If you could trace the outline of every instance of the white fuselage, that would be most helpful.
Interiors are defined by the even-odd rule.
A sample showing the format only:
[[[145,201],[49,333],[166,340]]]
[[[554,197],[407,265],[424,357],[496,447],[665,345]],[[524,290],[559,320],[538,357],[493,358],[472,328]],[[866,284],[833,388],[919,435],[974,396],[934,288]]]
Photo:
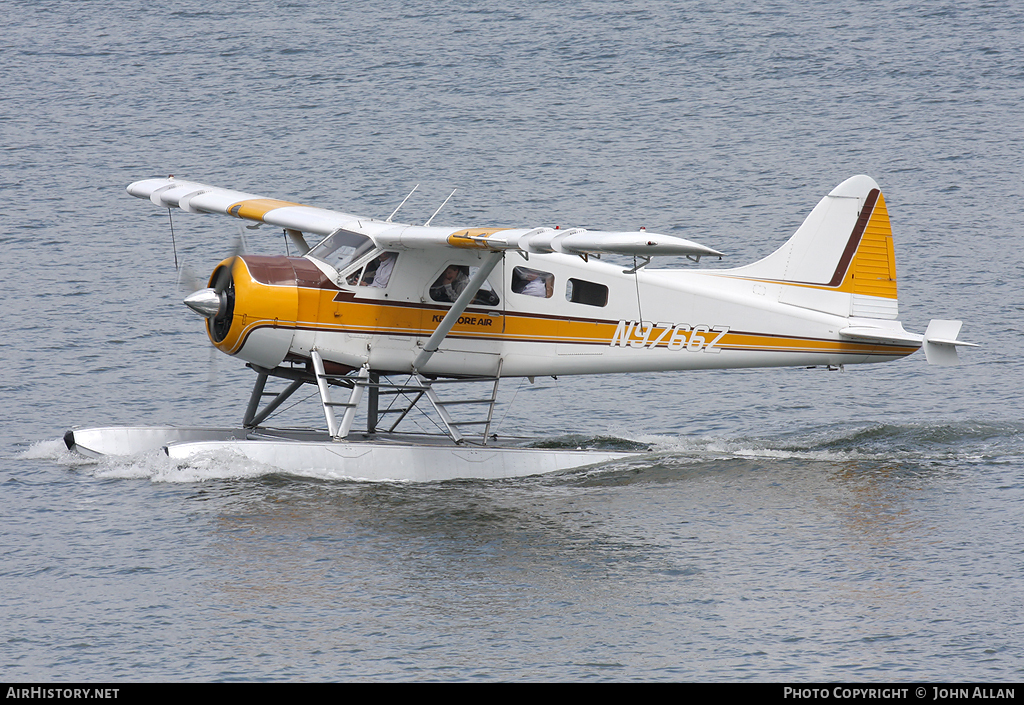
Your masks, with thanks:
[[[470,305],[420,372],[435,375],[496,374],[500,359],[502,377],[802,365],[836,365],[893,360],[911,353],[919,346],[908,343],[859,342],[843,338],[838,332],[852,322],[850,317],[779,302],[787,285],[730,276],[729,271],[645,270],[626,275],[621,265],[555,253],[525,259],[516,253],[505,253],[486,281],[494,296],[488,305]],[[380,254],[377,249],[338,273],[319,262],[326,279],[315,292],[320,304],[291,325],[286,316],[252,331],[235,355],[270,368],[288,357],[307,358],[315,347],[325,359],[352,368],[368,364],[371,369],[408,373],[425,342],[450,309],[451,302],[435,300],[430,288],[452,264],[472,269],[491,253],[434,250],[399,251],[386,287],[372,286],[351,277]],[[531,295],[517,285],[517,268],[540,272],[553,279],[550,296]]]

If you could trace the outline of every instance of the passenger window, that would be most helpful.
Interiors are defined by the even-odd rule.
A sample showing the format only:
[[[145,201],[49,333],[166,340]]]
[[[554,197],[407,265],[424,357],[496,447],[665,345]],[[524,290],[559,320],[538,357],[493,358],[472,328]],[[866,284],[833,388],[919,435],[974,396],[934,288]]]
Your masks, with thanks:
[[[478,268],[465,265],[450,264],[441,273],[430,287],[429,291],[431,299],[438,302],[454,303],[465,288]],[[501,301],[486,280],[470,304],[486,306],[496,306]]]
[[[566,289],[566,299],[571,302],[602,307],[606,305],[608,300],[608,287],[604,285],[577,279],[569,278]]]
[[[550,273],[518,266],[513,269],[512,276],[511,288],[514,293],[544,298],[549,298],[553,295],[554,285],[554,276]]]
[[[351,285],[366,286],[380,288],[385,288],[388,284],[395,265],[397,261],[398,254],[393,252],[382,252],[379,256],[371,260],[362,268],[348,275],[347,282]]]

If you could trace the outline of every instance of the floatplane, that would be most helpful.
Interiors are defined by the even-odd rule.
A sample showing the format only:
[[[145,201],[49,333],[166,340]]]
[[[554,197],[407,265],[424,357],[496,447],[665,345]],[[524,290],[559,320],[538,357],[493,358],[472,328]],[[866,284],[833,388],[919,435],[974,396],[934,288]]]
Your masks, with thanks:
[[[233,255],[215,266],[207,287],[190,294],[183,303],[204,318],[208,337],[217,350],[245,361],[257,375],[241,426],[236,428],[129,427],[70,430],[64,438],[69,448],[85,455],[130,454],[163,447],[171,458],[186,459],[202,453],[231,452],[285,471],[319,470],[354,479],[419,481],[524,476],[616,460],[630,453],[596,449],[552,449],[504,443],[491,431],[498,386],[503,378],[791,366],[840,368],[845,365],[894,361],[924,348],[929,364],[956,365],[961,321],[932,320],[923,336],[905,331],[899,320],[893,238],[885,202],[876,182],[864,175],[847,179],[822,199],[787,243],[760,261],[730,269],[650,267],[654,257],[720,258],[723,253],[684,238],[640,230],[631,232],[551,227],[514,228],[433,226],[404,224],[393,220],[404,201],[385,219],[365,217],[172,178],[133,182],[126,191],[159,207],[195,214],[217,214],[282,229],[301,256]],[[272,429],[263,422],[303,385],[315,386],[327,431]],[[397,429],[417,406],[438,420],[438,435],[405,434]],[[602,255],[632,256],[633,267],[612,263]],[[353,430],[358,410],[365,407],[366,429]],[[266,392],[271,378],[284,389]]]

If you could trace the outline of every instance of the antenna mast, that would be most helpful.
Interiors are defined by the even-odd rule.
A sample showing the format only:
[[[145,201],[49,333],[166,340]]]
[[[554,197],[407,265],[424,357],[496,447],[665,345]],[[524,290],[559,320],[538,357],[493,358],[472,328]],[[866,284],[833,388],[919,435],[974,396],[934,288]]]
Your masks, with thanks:
[[[395,214],[398,212],[412,194],[418,188],[419,184],[416,184],[414,187],[398,206],[384,222],[390,223]]]
[[[444,206],[451,198],[453,196],[457,189],[453,189],[451,193],[428,220],[424,223],[424,227],[428,226],[433,219],[440,211]]]

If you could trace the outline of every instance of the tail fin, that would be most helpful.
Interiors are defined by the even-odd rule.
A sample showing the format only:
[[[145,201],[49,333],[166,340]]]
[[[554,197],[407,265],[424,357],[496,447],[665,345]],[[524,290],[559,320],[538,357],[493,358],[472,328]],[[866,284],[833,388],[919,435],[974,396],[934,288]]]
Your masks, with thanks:
[[[870,177],[861,175],[844,181],[819,202],[793,236],[778,250],[758,262],[728,271],[731,275],[791,285],[782,287],[779,301],[802,307],[848,316],[895,320],[898,314],[895,257],[890,223],[884,199],[876,183]]]

